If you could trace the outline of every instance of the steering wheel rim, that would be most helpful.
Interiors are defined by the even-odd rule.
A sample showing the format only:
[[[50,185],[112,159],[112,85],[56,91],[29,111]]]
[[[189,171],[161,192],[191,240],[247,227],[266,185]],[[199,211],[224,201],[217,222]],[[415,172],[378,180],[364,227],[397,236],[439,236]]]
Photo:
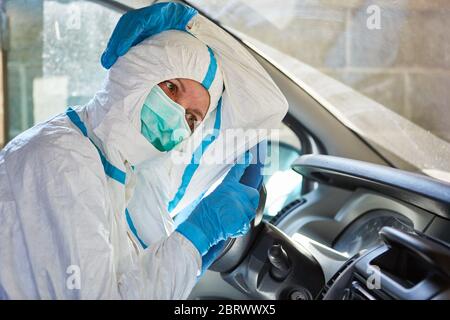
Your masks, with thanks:
[[[263,218],[267,194],[264,184],[262,183],[259,191],[260,195],[259,202],[255,217],[248,232],[243,236],[235,238],[231,238],[222,243],[223,247],[220,253],[208,269],[212,271],[221,272],[225,272],[234,268],[242,259],[251,245],[256,229],[261,223]]]
[[[246,250],[246,244],[255,232],[254,231],[260,223],[262,219],[265,205],[266,195],[266,191],[263,185],[263,179],[262,172],[265,162],[265,158],[267,154],[267,141],[264,140],[251,148],[249,150],[252,156],[252,161],[246,169],[240,180],[240,183],[256,189],[260,192],[260,197],[258,207],[255,216],[247,233],[241,237],[228,239],[220,242],[212,247],[202,259],[204,264],[209,266],[208,269],[221,272],[230,267],[236,259],[232,258],[241,256],[240,252]]]

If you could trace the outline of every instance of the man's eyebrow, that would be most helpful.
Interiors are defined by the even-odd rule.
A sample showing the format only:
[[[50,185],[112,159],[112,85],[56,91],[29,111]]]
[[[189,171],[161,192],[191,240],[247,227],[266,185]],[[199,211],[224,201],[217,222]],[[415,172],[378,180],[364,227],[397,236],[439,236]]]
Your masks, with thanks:
[[[173,81],[177,81],[181,88],[182,92],[185,92],[186,91],[183,83],[178,79],[174,79]]]

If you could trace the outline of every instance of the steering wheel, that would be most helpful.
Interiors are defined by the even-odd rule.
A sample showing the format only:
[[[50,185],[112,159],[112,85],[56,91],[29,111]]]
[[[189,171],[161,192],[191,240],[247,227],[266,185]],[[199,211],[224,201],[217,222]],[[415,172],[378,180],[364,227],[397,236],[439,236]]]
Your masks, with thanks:
[[[255,218],[252,222],[250,230],[243,236],[226,240],[219,243],[209,250],[215,252],[220,251],[209,268],[209,270],[220,272],[226,272],[234,268],[240,262],[247,252],[251,245],[256,234],[257,234],[258,226],[262,222],[266,199],[266,190],[263,183],[262,171],[267,153],[267,142],[263,141],[258,144],[249,150],[255,160],[248,166],[240,180],[241,183],[259,190],[260,195],[259,204],[257,209]]]

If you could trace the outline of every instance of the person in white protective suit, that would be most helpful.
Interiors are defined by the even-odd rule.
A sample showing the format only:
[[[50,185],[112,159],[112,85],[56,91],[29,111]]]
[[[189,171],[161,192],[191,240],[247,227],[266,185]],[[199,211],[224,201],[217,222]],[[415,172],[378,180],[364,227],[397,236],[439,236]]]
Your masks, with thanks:
[[[248,139],[217,155],[217,149],[227,145],[223,132],[229,129],[271,129],[277,127],[287,110],[286,100],[264,70],[244,48],[231,37],[205,18],[195,13],[183,16],[182,28],[168,27],[129,45],[129,51],[120,53],[111,65],[103,88],[87,105],[70,108],[65,112],[22,133],[9,143],[0,153],[0,299],[186,299],[206,266],[202,260],[217,242],[246,233],[258,204],[258,191],[238,183],[249,159],[244,152],[266,138],[264,134]],[[172,94],[172,88],[183,84],[192,89],[185,101],[178,101]],[[146,14],[180,12],[179,4],[168,3],[151,10]],[[186,220],[175,226],[173,216],[186,209],[192,211]],[[243,155],[244,164],[232,165],[237,155]],[[208,157],[215,157],[214,165],[204,163]],[[208,190],[222,177],[223,181],[213,190]],[[188,157],[188,161],[174,161]]]

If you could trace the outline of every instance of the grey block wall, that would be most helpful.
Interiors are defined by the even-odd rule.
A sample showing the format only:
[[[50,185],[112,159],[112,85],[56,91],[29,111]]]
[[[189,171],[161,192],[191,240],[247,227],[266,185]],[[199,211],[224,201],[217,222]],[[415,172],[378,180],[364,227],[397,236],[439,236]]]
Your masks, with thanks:
[[[193,2],[202,5],[211,16],[234,28],[270,45],[308,64],[350,86],[378,102],[395,111],[444,139],[450,141],[450,53],[450,0],[328,0],[306,1],[287,0],[271,3],[256,0],[238,1],[209,0]],[[367,22],[373,15],[370,7],[375,5],[380,10],[380,29],[368,29]]]
[[[445,140],[450,141],[450,88],[450,0],[328,0],[306,1],[288,0],[270,3],[266,1],[203,0],[192,2],[202,6],[212,17],[267,43],[339,80],[420,125]],[[98,58],[114,25],[116,16],[107,11],[103,13],[82,10],[82,27],[78,30],[64,30],[64,18],[44,11],[44,0],[5,0],[6,8],[10,21],[10,45],[7,64],[9,105],[10,137],[33,124],[33,79],[44,76],[70,74],[68,104],[84,101],[94,92],[89,89],[99,83],[104,75],[98,63]],[[380,29],[369,30],[367,26],[369,15],[367,9],[375,4],[380,10]],[[56,41],[54,32],[47,32],[44,40],[43,29],[52,27],[56,20],[62,27],[62,41]],[[73,0],[69,1],[51,1],[62,4],[84,2]]]

